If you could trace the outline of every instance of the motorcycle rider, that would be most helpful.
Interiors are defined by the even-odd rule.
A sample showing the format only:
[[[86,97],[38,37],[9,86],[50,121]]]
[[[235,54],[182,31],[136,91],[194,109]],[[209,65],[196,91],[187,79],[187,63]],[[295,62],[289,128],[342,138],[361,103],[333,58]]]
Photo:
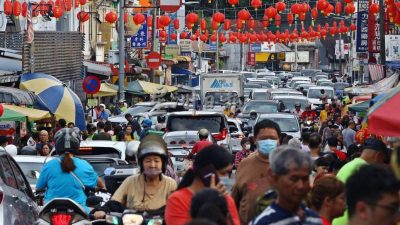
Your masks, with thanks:
[[[291,113],[297,115],[295,116],[301,117],[303,113],[303,110],[301,108],[301,104],[297,102],[296,104],[295,102],[295,108],[291,110]]]
[[[190,153],[190,157],[188,158],[193,158],[194,154],[195,155],[204,148],[208,146],[213,144],[212,142],[208,141],[209,133],[209,132],[207,129],[203,128],[201,129],[200,129],[198,133],[199,139],[194,145],[191,152]]]
[[[149,134],[141,142],[138,151],[137,156],[140,169],[140,174],[134,175],[127,178],[124,181],[114,194],[111,200],[106,203],[103,207],[97,208],[92,211],[94,219],[100,219],[105,217],[106,214],[112,210],[122,212],[126,209],[133,209],[141,213],[142,212],[156,211],[163,215],[163,209],[166,203],[168,197],[177,187],[176,181],[171,178],[164,175],[166,171],[168,161],[166,144],[159,135]]]
[[[87,161],[74,157],[74,156],[78,151],[80,144],[79,128],[63,128],[56,133],[54,138],[55,140],[55,150],[59,157],[49,161],[43,165],[38,181],[36,185],[37,192],[40,191],[45,190],[45,194],[44,201],[47,202],[55,198],[68,198],[73,200],[85,208],[88,213],[89,209],[86,205],[86,201],[85,188],[94,188],[97,186],[104,188],[103,184],[97,182],[101,181],[91,165]]]
[[[251,127],[253,130],[254,125],[255,126],[257,118],[257,112],[255,110],[251,110],[250,115],[250,117],[247,122],[248,127]]]
[[[312,120],[313,122],[317,117],[317,115],[313,109],[312,111],[311,104],[308,104],[305,109],[305,110],[301,115],[301,117],[300,117],[302,121],[304,121],[308,119]]]

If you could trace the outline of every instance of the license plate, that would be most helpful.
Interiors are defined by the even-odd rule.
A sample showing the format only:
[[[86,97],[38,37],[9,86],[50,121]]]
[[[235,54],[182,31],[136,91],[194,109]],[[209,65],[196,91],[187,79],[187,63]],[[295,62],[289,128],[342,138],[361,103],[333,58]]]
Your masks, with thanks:
[[[180,156],[182,157],[177,157],[174,159],[178,162],[183,162],[185,158],[186,157]]]

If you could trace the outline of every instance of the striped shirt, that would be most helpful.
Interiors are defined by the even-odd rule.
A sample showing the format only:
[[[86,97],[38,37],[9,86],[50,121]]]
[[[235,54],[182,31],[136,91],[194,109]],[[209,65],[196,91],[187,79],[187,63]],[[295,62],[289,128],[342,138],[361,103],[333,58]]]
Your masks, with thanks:
[[[279,206],[274,202],[259,215],[254,221],[254,223],[249,223],[255,225],[322,225],[322,222],[319,216],[314,212],[305,206],[301,206],[304,211],[305,218],[302,220],[296,215],[284,209]]]

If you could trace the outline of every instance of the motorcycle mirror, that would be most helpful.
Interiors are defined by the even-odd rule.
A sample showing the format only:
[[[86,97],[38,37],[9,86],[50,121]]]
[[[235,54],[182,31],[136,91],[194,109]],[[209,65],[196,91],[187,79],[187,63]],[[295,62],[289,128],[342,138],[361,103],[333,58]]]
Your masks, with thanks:
[[[107,176],[115,174],[116,169],[112,167],[109,167],[104,170],[104,175],[108,175]]]

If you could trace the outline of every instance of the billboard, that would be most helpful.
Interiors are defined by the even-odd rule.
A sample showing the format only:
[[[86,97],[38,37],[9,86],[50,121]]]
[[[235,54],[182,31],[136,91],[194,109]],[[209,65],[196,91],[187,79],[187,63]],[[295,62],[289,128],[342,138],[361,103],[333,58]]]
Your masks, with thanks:
[[[400,61],[400,35],[387,35],[385,36],[386,56],[386,61]]]
[[[356,44],[356,52],[368,52],[368,45],[369,39],[368,28],[369,22],[368,18],[369,6],[369,0],[358,0],[358,10],[357,23]]]

